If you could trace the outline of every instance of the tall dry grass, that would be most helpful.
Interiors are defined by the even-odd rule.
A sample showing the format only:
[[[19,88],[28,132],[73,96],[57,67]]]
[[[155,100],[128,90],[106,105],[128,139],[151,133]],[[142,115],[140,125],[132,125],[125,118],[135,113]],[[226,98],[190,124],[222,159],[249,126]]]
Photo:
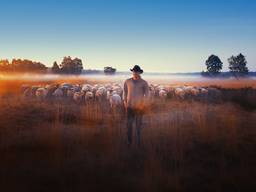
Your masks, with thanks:
[[[246,111],[238,106],[231,103],[226,103],[221,105],[173,101],[155,103],[146,113],[143,120],[142,143],[140,147],[135,144],[130,147],[126,146],[126,133],[125,118],[122,113],[110,111],[107,107],[103,108],[98,104],[82,105],[59,103],[47,103],[35,101],[25,101],[16,97],[9,99],[5,98],[5,102],[0,103],[0,132],[1,138],[0,149],[1,191],[61,191],[96,191],[100,190],[129,191],[190,191],[194,190],[213,191],[224,191],[228,190],[241,191],[248,189],[255,189],[256,157],[255,153],[256,141],[256,131],[255,112]]]

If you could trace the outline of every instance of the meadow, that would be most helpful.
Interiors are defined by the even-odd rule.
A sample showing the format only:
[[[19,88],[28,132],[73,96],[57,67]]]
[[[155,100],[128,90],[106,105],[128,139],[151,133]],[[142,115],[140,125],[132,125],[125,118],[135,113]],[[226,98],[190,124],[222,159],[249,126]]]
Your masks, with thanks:
[[[104,103],[93,102],[86,105],[79,105],[75,103],[58,101],[44,102],[34,99],[28,100],[21,97],[20,88],[22,84],[45,84],[55,82],[88,83],[100,83],[114,79],[92,79],[69,78],[47,79],[43,81],[38,78],[32,79],[6,78],[0,80],[0,191],[127,191],[256,191],[256,162],[256,80],[251,79],[233,80],[187,80],[169,81],[159,80],[158,83],[171,84],[183,84],[197,86],[214,86],[220,88],[223,94],[221,100],[216,102],[171,99],[161,100],[155,99],[148,108],[143,118],[142,145],[138,147],[135,143],[128,147],[126,140],[126,122],[124,110],[113,111]]]

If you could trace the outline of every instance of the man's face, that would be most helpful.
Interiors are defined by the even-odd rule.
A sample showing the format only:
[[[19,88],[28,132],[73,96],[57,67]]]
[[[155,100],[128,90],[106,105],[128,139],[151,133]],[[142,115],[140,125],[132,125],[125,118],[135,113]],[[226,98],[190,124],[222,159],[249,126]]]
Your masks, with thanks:
[[[136,80],[140,78],[140,73],[138,72],[134,72],[133,70],[133,78]]]

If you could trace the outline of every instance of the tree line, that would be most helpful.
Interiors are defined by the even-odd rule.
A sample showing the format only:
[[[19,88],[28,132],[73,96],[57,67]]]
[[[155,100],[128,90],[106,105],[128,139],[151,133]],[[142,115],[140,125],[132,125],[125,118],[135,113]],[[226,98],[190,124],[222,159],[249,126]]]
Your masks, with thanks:
[[[81,74],[83,69],[83,64],[81,59],[77,58],[73,59],[69,56],[68,57],[64,57],[63,60],[59,66],[56,60],[53,64],[53,66],[51,68],[52,73],[59,74]]]
[[[46,73],[50,71],[51,73],[58,74],[81,74],[83,69],[83,64],[81,59],[77,58],[72,59],[69,55],[68,57],[64,57],[63,60],[59,66],[57,63],[58,62],[54,62],[52,67],[50,68],[46,67],[45,65],[40,62],[33,61],[26,59],[13,59],[10,63],[10,61],[6,59],[4,60],[0,60],[0,72],[6,72],[10,73],[12,72],[16,73],[20,72],[41,73]]]
[[[5,60],[0,60],[0,72],[46,72],[47,68],[45,65],[39,62],[37,62],[25,59],[24,60],[20,59],[13,59],[10,63],[7,59]]]
[[[37,62],[26,59],[22,60],[23,59],[13,59],[10,63],[7,59],[5,60],[0,60],[0,72],[24,72],[41,73],[45,73],[50,72],[56,74],[81,74],[83,70],[83,63],[81,59],[77,58],[73,59],[69,56],[63,58],[62,62],[59,64],[55,61],[50,69],[40,62]],[[229,72],[228,76],[240,77],[244,77],[249,74],[249,70],[247,66],[247,61],[244,55],[240,53],[240,54],[236,56],[232,56],[228,59],[229,67]],[[209,77],[222,77],[224,76],[221,71],[223,67],[223,63],[219,57],[215,55],[211,55],[206,61],[205,63],[207,70],[201,72],[202,76]]]
[[[228,58],[229,70],[229,76],[240,77],[244,77],[248,75],[249,74],[249,70],[247,66],[247,61],[244,55],[240,53],[236,56],[230,56],[232,57]],[[217,77],[221,76],[221,71],[223,67],[223,63],[219,57],[215,55],[212,55],[206,60],[205,64],[207,68],[207,71],[202,71],[202,76],[211,77]]]

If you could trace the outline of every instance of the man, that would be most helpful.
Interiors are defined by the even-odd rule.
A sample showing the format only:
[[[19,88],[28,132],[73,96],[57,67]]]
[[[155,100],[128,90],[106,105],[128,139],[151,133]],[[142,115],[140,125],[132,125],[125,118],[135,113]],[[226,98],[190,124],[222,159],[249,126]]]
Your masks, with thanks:
[[[136,127],[136,132],[137,144],[140,145],[141,139],[141,130],[143,113],[145,108],[145,105],[149,96],[149,87],[147,82],[141,78],[141,73],[142,75],[143,71],[138,65],[135,65],[133,69],[129,69],[131,70],[133,75],[132,78],[127,79],[124,84],[124,104],[126,109],[127,115],[127,130],[128,144],[129,146],[132,142],[132,126],[135,121]]]

